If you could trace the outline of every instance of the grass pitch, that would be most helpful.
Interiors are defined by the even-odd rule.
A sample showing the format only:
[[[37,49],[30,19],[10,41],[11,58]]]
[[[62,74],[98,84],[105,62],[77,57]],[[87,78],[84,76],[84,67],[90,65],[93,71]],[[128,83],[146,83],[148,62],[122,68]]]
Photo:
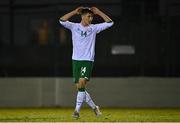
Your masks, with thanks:
[[[73,109],[69,108],[18,108],[11,108],[7,109],[4,108],[0,109],[0,122],[180,122],[180,109],[155,109],[135,108],[117,108],[111,109],[113,108],[107,108],[101,109],[103,116],[98,118],[95,116],[93,111],[89,108],[82,108],[79,119],[75,119],[71,117],[72,113],[73,113]]]

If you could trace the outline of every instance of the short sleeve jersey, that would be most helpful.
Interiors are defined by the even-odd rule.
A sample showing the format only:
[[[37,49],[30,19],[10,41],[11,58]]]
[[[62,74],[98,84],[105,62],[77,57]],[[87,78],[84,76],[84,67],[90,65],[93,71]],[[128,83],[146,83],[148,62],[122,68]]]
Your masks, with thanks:
[[[98,24],[90,24],[90,25],[85,27],[80,23],[75,23],[68,21],[64,21],[60,20],[60,24],[61,24],[66,28],[70,30],[71,30],[72,34],[72,39],[73,49],[72,58],[73,60],[77,60],[82,61],[82,60],[89,61],[94,61],[95,51],[95,46],[96,34],[99,33],[104,30],[112,26],[113,24],[113,22],[106,22]]]

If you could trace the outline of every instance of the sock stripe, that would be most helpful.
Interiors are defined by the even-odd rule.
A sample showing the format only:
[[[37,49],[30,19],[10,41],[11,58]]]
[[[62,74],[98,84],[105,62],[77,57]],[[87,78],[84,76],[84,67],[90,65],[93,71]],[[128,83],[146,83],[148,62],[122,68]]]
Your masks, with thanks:
[[[85,92],[85,88],[78,88],[78,91],[83,92]]]

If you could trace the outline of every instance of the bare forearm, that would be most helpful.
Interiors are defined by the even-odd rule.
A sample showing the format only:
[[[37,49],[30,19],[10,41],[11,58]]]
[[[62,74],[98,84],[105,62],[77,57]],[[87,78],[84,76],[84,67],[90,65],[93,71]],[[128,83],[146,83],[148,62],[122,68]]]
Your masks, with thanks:
[[[92,10],[94,14],[98,15],[103,18],[105,22],[111,22],[112,20],[104,13],[96,7],[91,7],[91,11]]]
[[[74,10],[68,13],[61,17],[60,16],[60,20],[66,21],[72,17],[73,16],[77,14],[79,14],[83,7],[79,7]]]
[[[100,10],[97,14],[101,17],[102,17],[105,22],[111,22],[113,20],[111,18],[106,15],[106,14],[101,11]]]
[[[66,21],[72,17],[72,16],[76,15],[76,10],[75,12],[74,10],[70,12],[61,17],[60,16],[60,20]]]

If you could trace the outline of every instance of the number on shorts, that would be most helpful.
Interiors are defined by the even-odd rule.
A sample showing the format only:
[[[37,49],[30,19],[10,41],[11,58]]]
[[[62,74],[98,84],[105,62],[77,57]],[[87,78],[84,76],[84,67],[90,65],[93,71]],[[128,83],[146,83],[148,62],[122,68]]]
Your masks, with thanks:
[[[86,67],[81,67],[81,74],[84,75],[86,71]]]

